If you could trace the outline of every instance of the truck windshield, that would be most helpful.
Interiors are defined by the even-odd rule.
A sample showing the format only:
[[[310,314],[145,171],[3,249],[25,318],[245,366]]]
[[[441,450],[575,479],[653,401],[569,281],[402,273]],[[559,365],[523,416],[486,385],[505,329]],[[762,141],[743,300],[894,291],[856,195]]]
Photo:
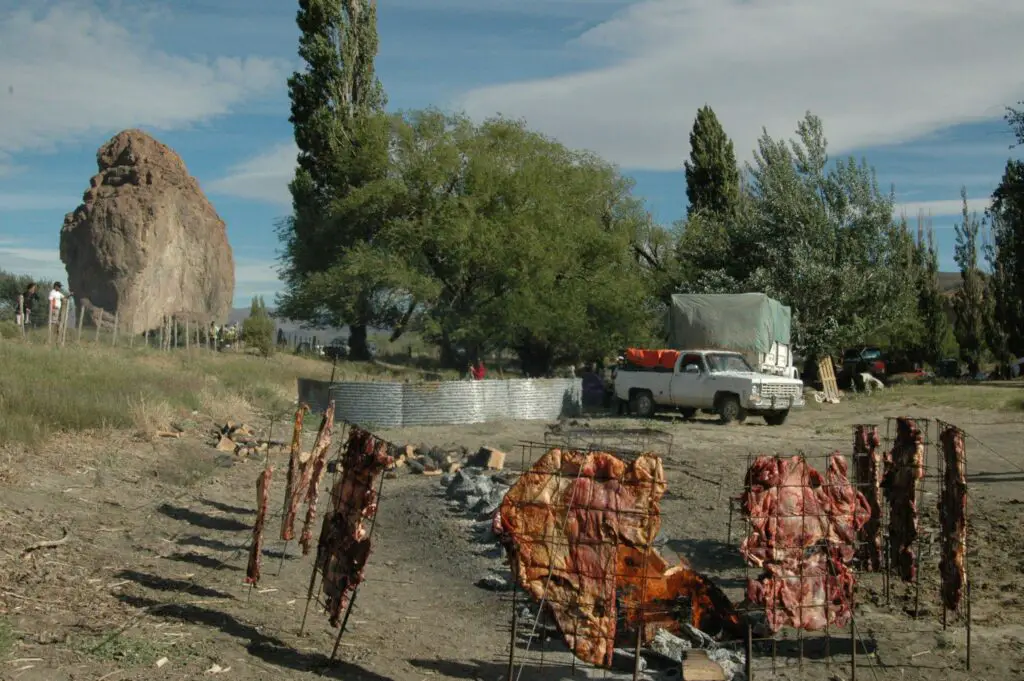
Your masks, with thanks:
[[[720,353],[709,353],[706,358],[709,368],[712,373],[733,371],[736,372],[752,372],[753,370],[741,355]]]

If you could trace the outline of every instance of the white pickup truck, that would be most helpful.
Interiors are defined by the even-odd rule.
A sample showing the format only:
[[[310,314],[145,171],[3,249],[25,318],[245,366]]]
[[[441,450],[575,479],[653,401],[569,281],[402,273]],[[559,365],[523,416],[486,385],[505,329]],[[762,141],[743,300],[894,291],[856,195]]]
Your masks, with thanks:
[[[742,422],[749,416],[762,416],[768,425],[783,425],[791,408],[804,407],[803,384],[799,379],[757,373],[739,353],[713,350],[685,350],[680,352],[673,369],[643,368],[626,363],[617,368],[614,385],[616,397],[627,405],[630,412],[646,419],[659,410],[677,409],[687,418],[692,418],[698,410],[718,415],[723,423]]]

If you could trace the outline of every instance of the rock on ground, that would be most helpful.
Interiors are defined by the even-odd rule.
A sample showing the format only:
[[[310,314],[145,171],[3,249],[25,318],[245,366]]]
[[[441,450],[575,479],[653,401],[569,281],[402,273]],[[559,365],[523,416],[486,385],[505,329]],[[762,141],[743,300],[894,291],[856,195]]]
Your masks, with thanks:
[[[140,130],[125,130],[112,138],[97,151],[98,174],[92,177],[82,203],[75,211],[66,215],[60,239],[60,256],[68,271],[70,289],[80,299],[117,315],[120,330],[136,333],[160,327],[162,316],[173,315],[206,325],[211,321],[225,320],[230,310],[235,281],[233,258],[225,226],[176,152]]]

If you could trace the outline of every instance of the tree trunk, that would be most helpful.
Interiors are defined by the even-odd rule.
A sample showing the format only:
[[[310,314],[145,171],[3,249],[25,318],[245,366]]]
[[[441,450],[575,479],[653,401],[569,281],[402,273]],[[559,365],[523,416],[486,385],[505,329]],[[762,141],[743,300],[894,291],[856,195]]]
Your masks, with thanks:
[[[367,361],[371,359],[367,341],[367,326],[364,324],[360,325],[350,325],[349,348],[349,354],[351,359],[358,361]]]

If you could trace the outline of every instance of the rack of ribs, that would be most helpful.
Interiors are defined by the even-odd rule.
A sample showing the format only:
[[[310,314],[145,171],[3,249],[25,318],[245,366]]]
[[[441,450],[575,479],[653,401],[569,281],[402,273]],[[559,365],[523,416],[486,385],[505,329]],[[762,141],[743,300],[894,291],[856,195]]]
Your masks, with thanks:
[[[301,502],[309,497],[309,488],[316,459],[325,455],[331,442],[334,420],[333,401],[324,413],[314,444],[308,458],[303,461],[300,456],[294,477],[290,481],[290,485],[286,492],[284,516],[282,522],[282,539],[289,541],[294,538],[294,526]]]
[[[830,457],[828,469],[824,477],[800,456],[787,458],[763,456],[756,458],[747,473],[741,503],[752,533],[741,543],[741,553],[750,565],[763,569],[759,578],[748,580],[747,599],[766,608],[769,629],[776,631],[785,626],[810,630],[822,629],[831,624],[841,626],[849,620],[855,578],[847,565],[853,557],[857,534],[870,517],[870,508],[863,494],[856,490],[847,478],[847,463],[842,455],[835,453]]]
[[[667,488],[660,458],[645,453],[629,464],[607,453],[553,449],[548,451],[508,492],[498,512],[502,539],[509,551],[511,568],[519,585],[551,613],[568,647],[579,659],[600,666],[611,666],[616,637],[616,571],[619,544],[638,550],[641,557],[649,548],[660,526],[658,502]]]
[[[924,436],[914,419],[902,417],[896,420],[896,434],[891,455],[883,481],[883,487],[889,506],[889,554],[890,566],[904,582],[913,582],[916,576],[917,558],[914,548],[919,533],[917,501],[919,482],[924,476]]]
[[[883,463],[880,450],[880,440],[877,427],[868,425],[859,425],[855,427],[854,448],[854,463],[858,487],[865,497],[870,509],[870,517],[861,529],[858,538],[860,544],[858,554],[864,570],[874,572],[880,571],[882,564],[881,502],[881,485],[883,470]]]
[[[967,582],[965,562],[967,525],[966,514],[965,442],[963,432],[954,426],[945,426],[939,436],[944,459],[944,476],[938,507],[940,516],[941,548],[940,568],[942,601],[946,609],[956,612],[960,609]]]
[[[298,408],[295,415],[293,429],[293,435],[289,455],[289,465],[286,477],[286,484],[284,498],[284,505],[280,538],[285,541],[290,541],[294,534],[294,523],[297,507],[297,501],[294,510],[292,502],[296,488],[302,487],[300,479],[309,467],[300,460],[301,438],[305,414],[309,411],[309,406],[303,403]]]
[[[376,515],[379,501],[375,482],[394,461],[389,443],[360,428],[351,426],[341,463],[342,475],[331,491],[331,511],[325,515],[318,544],[316,562],[323,575],[322,586],[331,625],[336,627],[354,592],[363,579],[363,573],[371,548],[371,536],[369,524]]]
[[[263,531],[267,515],[269,502],[269,490],[272,477],[272,468],[268,465],[260,474],[257,480],[257,513],[253,529],[253,536],[247,568],[245,583],[250,584],[258,583],[260,576],[260,568],[263,539]]]

